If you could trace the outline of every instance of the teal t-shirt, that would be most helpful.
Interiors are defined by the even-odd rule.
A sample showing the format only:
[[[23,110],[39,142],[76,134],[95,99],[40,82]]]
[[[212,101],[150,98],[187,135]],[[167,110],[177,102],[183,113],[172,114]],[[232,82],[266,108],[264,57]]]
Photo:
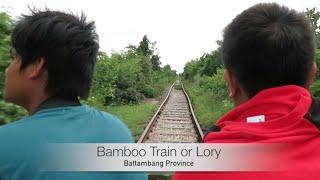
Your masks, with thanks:
[[[146,174],[142,173],[116,172],[48,172],[38,171],[36,167],[33,167],[33,153],[41,144],[50,143],[132,143],[133,141],[131,134],[127,127],[116,117],[104,112],[99,111],[86,105],[72,106],[43,109],[30,116],[24,118],[20,120],[0,127],[0,180],[27,179],[60,179],[58,180],[66,179],[70,180],[93,179],[97,180],[101,179],[112,180],[147,180]]]

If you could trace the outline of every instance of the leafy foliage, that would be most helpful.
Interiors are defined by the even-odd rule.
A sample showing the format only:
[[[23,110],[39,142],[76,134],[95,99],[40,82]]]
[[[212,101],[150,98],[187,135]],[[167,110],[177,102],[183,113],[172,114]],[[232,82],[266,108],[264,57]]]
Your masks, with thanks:
[[[220,47],[210,53],[204,53],[201,57],[191,61],[186,64],[182,75],[185,86],[188,93],[190,97],[198,120],[200,124],[203,131],[207,131],[214,123],[218,119],[225,113],[230,110],[233,106],[228,96],[228,90],[227,85],[224,79],[224,69],[222,64],[221,49],[222,42],[217,40],[217,43]]]
[[[156,48],[155,49],[156,42],[150,42],[146,35],[145,35],[137,48],[136,47],[137,53],[138,53],[150,59],[152,65],[152,69],[155,70],[160,70],[160,64],[161,64],[160,60],[160,56],[157,54],[155,54]]]
[[[10,40],[10,36],[12,29],[12,22],[10,16],[3,12],[0,12],[0,89],[2,90],[4,86],[4,79],[5,75],[4,73],[6,68],[10,63],[11,56],[10,53],[10,44],[11,46]],[[0,99],[2,96],[2,92],[0,92]]]
[[[200,76],[198,75],[193,78],[193,80],[188,80],[186,78],[183,82],[189,96],[190,96],[195,113],[203,131],[207,131],[211,127],[212,127],[216,120],[220,118],[223,114],[230,110],[233,106],[228,96],[228,90],[226,84],[224,80],[224,68],[218,68],[217,73],[212,76]]]
[[[186,64],[184,68],[183,77],[189,80],[191,80],[197,75],[204,76],[211,76],[215,74],[218,68],[222,66],[222,59],[220,49],[221,51],[220,47],[218,49],[213,51],[210,53],[204,53],[201,57],[194,60],[192,60]],[[217,45],[221,46],[221,41],[217,41]]]
[[[319,68],[320,64],[320,26],[319,22],[320,18],[320,12],[316,10],[315,6],[314,8],[309,9],[307,8],[305,12],[309,19],[314,29],[316,40],[317,49],[316,52],[316,62]],[[320,95],[320,74],[318,70],[318,72],[314,82],[311,86],[311,91],[313,95],[319,97]]]
[[[319,97],[320,95],[320,73],[318,69],[318,71],[314,82],[311,86],[311,91],[313,95],[314,96]],[[316,52],[316,62],[318,66],[319,69],[320,63],[320,49],[317,49]]]
[[[315,33],[316,41],[317,48],[320,48],[320,27],[319,22],[320,16],[320,12],[316,10],[315,6],[314,8],[309,9],[307,8],[305,12],[310,21]]]
[[[104,105],[117,104],[135,104],[140,102],[146,98],[150,98],[159,96],[162,90],[167,86],[174,81],[176,74],[169,65],[162,67],[154,68],[155,66],[152,62],[151,58],[158,55],[153,55],[154,51],[154,43],[150,43],[146,36],[144,36],[138,47],[131,45],[129,45],[126,51],[119,53],[115,53],[108,57],[105,53],[100,53],[99,56],[95,71],[92,88],[91,95],[97,99],[103,100]]]
[[[18,120],[27,114],[25,110],[24,109],[20,107],[9,103],[5,103],[4,101],[0,100],[0,125],[2,125],[13,121]]]

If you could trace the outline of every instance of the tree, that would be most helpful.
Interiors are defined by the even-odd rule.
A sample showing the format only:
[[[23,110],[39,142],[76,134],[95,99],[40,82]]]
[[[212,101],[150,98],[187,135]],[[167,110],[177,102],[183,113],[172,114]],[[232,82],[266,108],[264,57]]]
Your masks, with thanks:
[[[217,45],[218,43],[218,47],[216,50],[212,51],[209,53],[204,53],[201,57],[194,60],[192,60],[185,65],[183,74],[184,78],[192,80],[196,75],[201,76],[212,76],[216,73],[218,68],[223,66],[222,59],[221,51],[222,41],[216,41]]]
[[[150,42],[146,35],[144,35],[142,40],[139,44],[138,48],[137,49],[142,55],[148,57],[152,55],[153,53],[152,49],[150,49],[149,44],[150,46]]]
[[[215,74],[217,70],[217,68],[222,66],[222,60],[220,52],[217,50],[213,51],[210,54],[206,53],[201,57],[200,56],[200,60],[204,61],[203,67],[202,67],[201,71],[201,75],[204,75],[211,76]]]
[[[152,69],[156,71],[159,70],[160,70],[160,64],[161,64],[160,60],[160,56],[157,54],[155,54],[156,48],[155,49],[156,41],[151,43],[149,39],[148,39],[146,35],[144,35],[144,36],[141,42],[140,42],[138,47],[136,49],[133,45],[133,48],[132,45],[128,47],[132,51],[134,52],[135,51],[144,56],[149,58],[151,62],[152,66]]]
[[[129,44],[124,51],[114,53],[109,56],[103,52],[98,52],[98,59],[93,80],[91,92],[91,100],[98,101],[105,105],[127,104],[138,103],[145,98],[153,98],[160,95],[163,89],[174,81],[176,72],[172,71],[170,66],[160,67],[160,56],[155,53],[156,49],[155,46],[156,42],[150,43],[149,39],[145,35],[138,46]]]
[[[316,44],[317,48],[320,48],[320,27],[319,22],[320,16],[320,12],[317,11],[315,7],[311,9],[309,9],[307,8],[305,12],[310,21],[315,33],[316,40]]]
[[[10,54],[10,48],[11,44],[10,40],[10,36],[12,29],[12,22],[11,17],[7,14],[3,12],[1,12],[0,15],[0,91],[1,89],[0,96],[1,99],[2,95],[1,93],[4,86],[4,82],[5,72],[6,67],[10,64],[11,55]]]
[[[156,71],[160,70],[160,64],[161,64],[160,60],[160,56],[158,54],[156,55],[152,55],[151,59],[152,67],[153,70]]]
[[[203,62],[198,59],[194,60],[190,60],[192,61],[185,64],[187,65],[185,65],[183,74],[184,78],[192,80],[196,75],[197,74],[199,74],[199,72],[202,66]]]

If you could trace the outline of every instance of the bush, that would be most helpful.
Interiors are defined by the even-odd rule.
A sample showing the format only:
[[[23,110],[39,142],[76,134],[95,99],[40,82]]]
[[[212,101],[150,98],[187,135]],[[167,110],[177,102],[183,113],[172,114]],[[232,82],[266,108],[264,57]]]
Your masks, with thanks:
[[[209,89],[202,87],[198,86],[200,85],[194,82],[195,81],[184,80],[184,86],[188,94],[191,99],[192,105],[194,109],[197,118],[200,124],[203,131],[205,132],[211,127],[212,127],[216,120],[218,119],[224,114],[230,110],[233,106],[231,102],[227,96],[222,96],[218,93]]]
[[[136,104],[141,101],[145,99],[144,98],[143,94],[139,93],[135,88],[129,88],[124,90],[118,89],[116,91],[116,95],[115,93],[116,98],[115,101],[122,104]]]
[[[228,98],[228,89],[226,81],[224,79],[224,69],[222,68],[218,68],[217,71],[217,73],[213,75],[210,84],[212,85],[208,85],[212,88],[212,90],[216,96],[217,100],[227,100]]]
[[[220,67],[216,70],[218,71],[212,76],[208,76],[204,75],[203,76],[197,75],[190,81],[192,82],[195,84],[196,84],[202,89],[213,92],[215,95],[216,100],[221,100],[228,99],[228,89],[226,81],[224,79],[224,68]]]
[[[148,85],[142,85],[142,86],[138,88],[139,92],[140,92],[147,98],[152,98],[156,97],[156,91],[152,86]]]
[[[4,85],[5,70],[10,63],[11,61],[10,47],[11,48],[10,36],[12,28],[12,22],[11,17],[7,14],[3,12],[0,12],[0,91],[3,89]],[[0,92],[0,99],[2,98],[2,94]]]
[[[319,97],[320,95],[320,80],[317,80],[312,84],[310,89],[313,96]]]
[[[23,108],[10,103],[5,103],[4,101],[0,100],[0,125],[1,125],[18,120],[22,118],[22,117],[27,115],[27,113]]]

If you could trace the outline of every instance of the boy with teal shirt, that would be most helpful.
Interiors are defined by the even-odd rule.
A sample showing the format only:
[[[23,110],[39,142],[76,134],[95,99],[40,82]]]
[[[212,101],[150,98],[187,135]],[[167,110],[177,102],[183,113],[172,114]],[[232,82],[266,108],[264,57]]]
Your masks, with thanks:
[[[144,180],[148,178],[144,173],[112,172],[50,172],[40,171],[36,161],[38,148],[42,145],[48,143],[132,143],[133,139],[129,130],[121,121],[112,115],[81,104],[78,99],[86,99],[89,93],[93,71],[99,47],[97,34],[95,32],[94,22],[88,22],[83,14],[79,17],[63,12],[46,10],[44,11],[32,11],[30,15],[24,15],[16,24],[12,34],[12,62],[6,70],[6,77],[4,95],[5,100],[24,107],[28,111],[29,116],[9,124],[0,127],[0,179],[92,179],[129,180]]]

